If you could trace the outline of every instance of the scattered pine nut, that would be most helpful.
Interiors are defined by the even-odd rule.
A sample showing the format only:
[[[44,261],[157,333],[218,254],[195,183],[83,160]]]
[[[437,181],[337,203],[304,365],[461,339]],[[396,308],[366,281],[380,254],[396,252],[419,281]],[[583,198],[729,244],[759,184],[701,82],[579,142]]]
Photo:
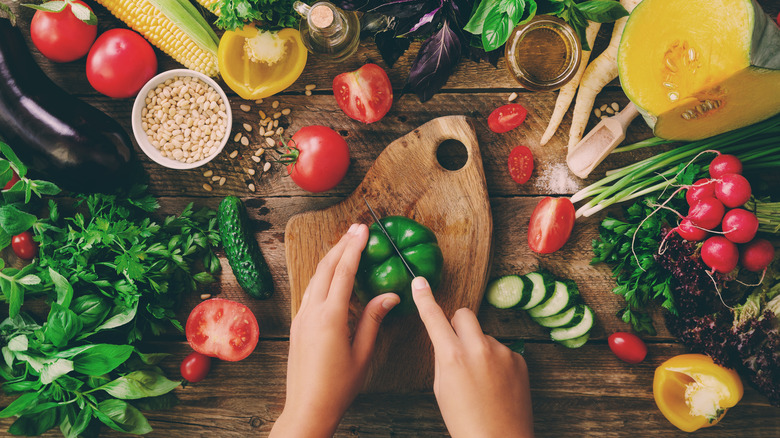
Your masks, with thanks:
[[[264,153],[265,150],[261,147],[255,151],[254,155],[259,157],[260,156]]]
[[[312,96],[312,92],[308,90],[306,92],[305,90],[305,95],[308,96]]]
[[[274,131],[272,130],[268,130],[270,131],[266,131],[264,135],[265,137],[269,137],[274,135]]]
[[[602,110],[598,108],[597,107],[594,111],[594,115],[598,118],[600,118],[602,115]]]
[[[252,192],[255,192],[255,185],[251,183],[248,185],[248,189]]]
[[[256,171],[254,169],[248,168],[250,169],[246,169],[246,173],[251,176],[255,175]]]
[[[240,104],[240,109],[245,112],[249,112],[251,108],[249,105],[242,104],[241,106]]]
[[[273,119],[279,119],[281,116],[282,115],[281,112],[277,112],[273,114]]]
[[[308,91],[314,90],[316,87],[316,85],[314,84],[309,84],[305,86],[305,90]]]
[[[201,294],[200,297],[201,300],[206,300],[210,298],[211,298],[211,294]]]
[[[283,134],[284,130],[284,128],[280,127],[275,131],[276,135],[282,136],[281,135]]]
[[[242,134],[241,132],[237,132],[233,139],[234,142],[239,142],[242,136]]]
[[[263,99],[259,99],[254,102],[257,104],[261,104],[263,103]]]
[[[203,176],[209,178],[207,177],[211,177],[213,175],[213,171],[211,170],[207,170],[207,171],[203,173]]]
[[[618,103],[614,102],[611,105],[612,109],[617,112],[619,109],[620,108]]]
[[[275,128],[279,126],[279,120],[274,120],[273,125],[274,129]]]
[[[271,163],[270,162],[266,162],[263,167],[263,171],[266,172],[268,172],[269,171],[271,167]]]
[[[609,106],[606,110],[606,113],[612,115],[616,112],[610,107]]]
[[[519,95],[515,92],[513,92],[509,95],[508,100],[509,102],[514,101],[518,96]]]
[[[284,115],[289,115],[291,113],[291,109],[290,108],[286,108],[281,111],[281,113]]]
[[[607,104],[604,104],[599,108],[602,112],[605,111],[608,105]]]
[[[275,109],[279,107],[279,102],[277,101],[273,101],[272,106],[273,109]]]
[[[226,178],[225,177],[221,177],[219,180],[219,185],[222,186],[225,184],[226,180]]]
[[[249,139],[247,137],[243,137],[241,140],[241,144],[244,146],[248,146],[249,144]]]
[[[270,138],[266,138],[266,143],[271,147],[275,146],[275,142],[274,140]]]
[[[219,181],[220,178],[221,177],[220,176],[216,176],[216,175],[211,177],[211,180],[215,182],[218,181]]]
[[[204,183],[202,187],[203,187],[204,190],[209,191],[209,192],[213,190],[210,184]]]
[[[259,163],[261,160],[259,156],[253,155],[251,158],[254,162]]]
[[[236,157],[238,154],[238,150],[235,150],[231,152],[229,156],[231,158],[236,158]]]
[[[607,118],[609,117],[605,115],[603,115],[599,118],[602,120],[606,119]]]
[[[258,113],[262,121],[263,120],[267,118],[266,113],[261,110],[260,109],[259,113]]]
[[[247,132],[251,132],[252,130],[252,126],[249,124],[244,122],[243,127]]]

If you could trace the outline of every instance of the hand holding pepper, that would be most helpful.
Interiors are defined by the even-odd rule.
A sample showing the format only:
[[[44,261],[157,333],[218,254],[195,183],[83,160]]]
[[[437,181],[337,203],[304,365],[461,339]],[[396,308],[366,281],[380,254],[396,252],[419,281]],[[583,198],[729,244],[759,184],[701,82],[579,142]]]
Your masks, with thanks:
[[[349,230],[321,261],[304,294],[300,308],[291,325],[287,378],[287,396],[284,410],[272,429],[270,437],[328,437],[333,435],[344,413],[363,385],[381,321],[384,317],[401,300],[393,293],[377,296],[365,306],[352,339],[348,324],[349,302],[361,254],[368,238],[368,227],[355,224]]]

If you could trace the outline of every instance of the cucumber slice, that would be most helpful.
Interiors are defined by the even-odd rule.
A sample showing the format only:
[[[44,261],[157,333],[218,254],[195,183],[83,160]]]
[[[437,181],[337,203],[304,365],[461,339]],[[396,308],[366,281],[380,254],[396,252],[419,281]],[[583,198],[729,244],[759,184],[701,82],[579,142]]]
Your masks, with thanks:
[[[547,328],[570,327],[579,323],[583,318],[585,305],[579,304],[571,307],[561,313],[551,316],[540,318],[534,318],[533,320],[540,325]]]
[[[562,345],[568,348],[578,348],[584,345],[588,340],[591,332],[586,332],[585,334],[576,338],[558,341]]]
[[[535,307],[550,298],[554,291],[554,280],[550,276],[540,272],[534,272],[525,275],[531,282],[533,286],[531,290],[531,298],[525,305],[521,306],[524,311]]]
[[[577,324],[571,327],[565,328],[556,328],[551,331],[551,338],[555,341],[559,341],[573,339],[584,335],[590,331],[593,325],[594,319],[593,311],[586,305],[584,307],[584,314],[582,320]]]
[[[555,281],[554,286],[554,291],[551,297],[542,303],[527,311],[532,318],[538,318],[552,316],[560,313],[571,307],[578,294],[576,287],[572,288],[569,284],[561,281]]]
[[[488,286],[486,292],[486,301],[497,308],[504,309],[513,307],[524,301],[530,300],[532,286],[529,281],[523,281],[524,279],[517,275],[508,275],[497,279],[491,282]]]

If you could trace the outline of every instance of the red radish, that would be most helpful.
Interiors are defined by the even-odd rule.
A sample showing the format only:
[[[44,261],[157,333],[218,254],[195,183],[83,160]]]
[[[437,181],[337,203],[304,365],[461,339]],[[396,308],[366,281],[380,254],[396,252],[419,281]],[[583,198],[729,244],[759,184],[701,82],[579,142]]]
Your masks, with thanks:
[[[717,199],[713,198],[703,198],[692,207],[691,207],[686,218],[690,220],[692,224],[708,230],[716,228],[721,223],[725,210],[723,203]]]
[[[690,241],[699,241],[703,240],[707,237],[708,233],[707,231],[697,227],[692,223],[690,219],[686,218],[687,219],[683,219],[676,229],[677,233],[684,239]]]
[[[729,273],[736,267],[739,259],[739,252],[735,244],[722,236],[713,236],[705,241],[701,248],[701,256],[704,263],[715,271],[722,273]]]
[[[759,272],[767,268],[774,258],[775,250],[773,245],[768,240],[759,238],[760,239],[755,239],[742,247],[739,263],[743,267],[749,271],[754,272]]]
[[[759,222],[755,214],[743,209],[738,208],[729,211],[724,215],[722,223],[722,229],[726,238],[735,243],[746,243],[751,241],[755,236],[759,226]]]
[[[694,206],[699,200],[706,198],[715,198],[715,182],[707,178],[704,178],[697,181],[691,186],[688,189],[686,193],[686,199],[690,207]]]
[[[727,154],[721,154],[712,160],[710,164],[709,171],[711,178],[717,179],[726,174],[732,173],[735,174],[742,174],[743,167],[741,161],[736,156]]]
[[[715,187],[715,192],[716,198],[722,202],[726,207],[733,208],[739,207],[743,205],[749,200],[752,193],[750,184],[742,175],[730,173],[721,176]]]

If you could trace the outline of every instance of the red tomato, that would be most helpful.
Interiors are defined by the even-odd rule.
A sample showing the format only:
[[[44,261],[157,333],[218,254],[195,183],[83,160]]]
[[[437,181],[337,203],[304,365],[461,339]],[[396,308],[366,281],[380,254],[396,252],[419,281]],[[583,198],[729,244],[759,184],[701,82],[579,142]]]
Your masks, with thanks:
[[[68,3],[61,12],[49,12],[40,10],[36,11],[30,24],[31,38],[34,45],[45,57],[56,62],[70,62],[81,58],[87,54],[96,38],[97,30],[97,25],[89,25],[77,18],[72,11],[72,5]],[[82,5],[91,11],[90,7],[80,0],[72,2]]]
[[[259,328],[256,318],[250,309],[243,304],[229,300],[217,298],[213,298],[202,302],[195,307],[188,317],[185,330],[187,339],[190,345],[195,351],[211,357],[216,357],[228,361],[238,361],[248,357],[256,347],[259,337]]]
[[[18,175],[15,171],[11,171],[13,172],[12,177],[2,190],[8,190],[14,186],[20,179]]]
[[[369,63],[355,71],[343,73],[335,77],[333,83],[334,94],[339,107],[351,118],[366,123],[373,123],[383,118],[391,108],[393,101],[393,94],[390,81],[385,71],[377,65]]]
[[[37,256],[39,248],[38,243],[33,240],[32,232],[28,231],[25,231],[18,235],[13,236],[11,244],[13,252],[20,258],[26,260],[30,260]]]
[[[99,92],[114,98],[126,98],[135,96],[145,83],[154,76],[157,70],[157,60],[152,46],[138,33],[125,29],[112,29],[102,34],[95,42],[87,58],[87,78],[90,84]]]
[[[519,184],[523,184],[530,179],[533,169],[533,156],[531,150],[525,146],[517,146],[510,153],[508,161],[509,172],[512,179]]]
[[[488,118],[488,125],[491,130],[496,133],[505,133],[521,125],[524,121],[527,115],[527,111],[521,104],[508,104],[500,107],[493,111]]]
[[[180,366],[180,371],[183,378],[192,383],[198,382],[204,379],[210,370],[211,362],[211,358],[198,352],[191,352],[182,362]]]
[[[608,341],[609,346],[613,353],[620,359],[631,364],[636,364],[642,362],[645,358],[647,354],[647,348],[644,342],[634,334],[625,332],[616,332],[609,336]]]
[[[289,157],[292,161],[287,165],[287,169],[294,182],[303,189],[310,192],[321,192],[329,190],[336,186],[346,174],[350,161],[349,149],[346,142],[338,133],[331,129],[323,126],[311,125],[298,130],[293,136],[290,145],[291,150]]]
[[[544,254],[555,252],[564,245],[571,235],[575,219],[575,209],[569,198],[558,198],[546,197],[535,207],[530,219],[528,233],[529,248],[535,252]]]

